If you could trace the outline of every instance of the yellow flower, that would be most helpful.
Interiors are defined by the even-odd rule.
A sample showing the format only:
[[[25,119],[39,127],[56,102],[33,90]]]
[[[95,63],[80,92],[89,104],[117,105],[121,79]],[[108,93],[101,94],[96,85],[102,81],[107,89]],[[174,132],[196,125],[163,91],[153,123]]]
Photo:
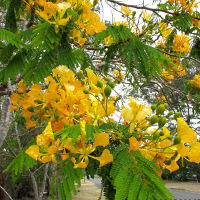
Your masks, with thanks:
[[[108,46],[114,43],[114,42],[113,38],[109,35],[108,37],[104,38],[105,47],[106,46]]]
[[[168,73],[170,72],[166,71],[163,71],[161,75],[166,79],[169,81],[172,81],[174,78],[174,76]]]
[[[141,145],[141,142],[137,141],[138,140],[134,137],[130,137],[132,138],[129,138],[129,152],[133,151],[131,150],[136,151],[138,148],[139,150],[139,146]]]
[[[162,36],[163,36],[166,40],[171,33],[172,31],[172,29],[168,28],[168,25],[166,23],[162,22],[163,23],[159,23],[160,28],[160,32]]]
[[[183,34],[180,35],[176,34],[174,38],[174,39],[173,43],[172,48],[175,52],[182,53],[188,53],[190,50],[190,41],[189,37]]]
[[[119,80],[124,80],[124,77],[121,71],[117,70],[113,70],[113,72],[115,76],[117,79],[117,80],[121,81]]]
[[[194,85],[198,88],[200,88],[200,75],[198,74],[197,73],[194,77],[194,79],[189,81],[189,83],[193,84]],[[12,99],[11,98],[11,100],[12,100]]]
[[[108,149],[104,149],[100,157],[97,157],[90,155],[93,151],[94,152],[97,146],[107,146],[109,143],[109,135],[106,133],[98,133],[94,134],[94,138],[95,138],[93,145],[91,144],[87,144],[87,141],[85,141],[86,132],[85,130],[85,126],[86,122],[85,121],[81,121],[80,123],[81,129],[81,134],[77,140],[78,144],[74,146],[71,144],[72,140],[71,138],[68,138],[67,142],[64,145],[64,147],[70,151],[72,153],[76,154],[80,154],[79,158],[79,162],[77,164],[75,158],[71,159],[74,164],[74,168],[86,168],[89,162],[89,157],[90,157],[99,161],[100,163],[99,167],[101,167],[108,163],[113,161],[113,157]]]
[[[169,173],[171,173],[178,170],[179,169],[179,165],[178,167],[176,160],[172,160],[170,165],[167,165],[166,168],[167,169],[171,172]]]
[[[142,105],[143,104],[138,104],[133,97],[129,97],[130,101],[129,105],[131,109],[125,108],[122,109],[121,113],[125,121],[130,122],[130,132],[133,132],[135,128],[135,125],[138,124],[142,123],[145,119],[147,115],[151,115],[152,113],[152,111],[150,107]]]
[[[151,20],[151,14],[150,13],[146,13],[143,9],[143,19],[148,22]]]
[[[197,136],[194,130],[189,127],[187,123],[182,119],[184,118],[178,118],[177,121],[177,135],[181,137],[181,142],[185,144],[186,143],[187,143],[191,144],[196,142],[197,140]]]
[[[28,148],[26,152],[26,154],[27,154],[34,159],[44,163],[52,161],[52,162],[57,163],[56,157],[55,155],[58,151],[63,149],[63,145],[62,144],[61,145],[59,140],[55,141],[51,126],[51,122],[49,122],[43,133],[37,136],[37,141],[36,139],[37,145],[33,145]],[[41,154],[39,150],[40,146],[44,152],[42,153]],[[63,156],[63,153],[62,154]]]
[[[128,7],[124,6],[121,6],[121,11],[124,15],[126,17],[130,15],[131,11]]]
[[[190,162],[200,163],[200,143],[198,142],[196,142],[192,144],[191,147],[190,151],[188,156],[190,160]]]
[[[21,93],[25,93],[26,91],[26,86],[23,81],[23,79],[18,83],[17,92]]]
[[[38,159],[41,155],[41,153],[39,151],[39,146],[35,145],[30,146],[28,149],[27,149],[25,153],[29,155],[31,157],[36,160],[38,160]]]
[[[113,25],[120,26],[121,25],[127,27],[128,27],[128,24],[123,21],[122,22],[118,21],[115,22],[114,20]]]
[[[166,97],[164,96],[159,96],[156,98],[160,101],[164,101],[167,102]]]

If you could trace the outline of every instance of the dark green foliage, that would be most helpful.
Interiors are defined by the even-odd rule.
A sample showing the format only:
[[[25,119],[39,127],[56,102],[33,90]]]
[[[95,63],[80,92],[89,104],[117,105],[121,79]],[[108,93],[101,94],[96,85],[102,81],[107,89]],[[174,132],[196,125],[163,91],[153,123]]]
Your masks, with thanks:
[[[192,23],[192,18],[190,14],[185,12],[183,13],[182,13],[176,16],[175,17],[174,25],[180,30],[186,33],[187,34],[191,32],[193,30],[191,29]]]
[[[115,154],[115,159],[112,166],[110,173],[110,177],[113,179],[112,183],[115,189],[116,189],[115,200],[124,200],[129,199],[127,200],[159,199],[157,200],[164,199],[169,199],[173,197],[169,191],[164,187],[164,183],[160,177],[157,174],[155,170],[160,171],[152,162],[146,159],[141,155],[139,151],[132,151],[131,153],[132,155],[129,154],[126,148],[122,149],[116,151],[119,152]]]
[[[102,33],[97,34],[97,35],[94,41],[96,43],[94,44],[98,44],[103,40],[110,35],[113,39],[115,43],[125,42],[126,41],[133,36],[132,35],[132,34],[130,30],[124,26],[122,25],[118,26],[113,25],[109,26],[106,30],[101,32]]]
[[[33,48],[34,48],[38,47],[40,51],[41,50],[45,49],[48,52],[55,48],[55,46],[57,46],[60,40],[61,35],[59,33],[57,34],[55,33],[54,26],[53,26],[49,23],[47,21],[36,26],[33,31],[32,40],[31,44]]]
[[[15,177],[19,176],[23,171],[25,168],[25,171],[29,170],[29,169],[34,167],[37,163],[37,161],[32,158],[25,153],[25,152],[28,148],[29,146],[34,144],[36,142],[34,141],[31,142],[25,146],[23,150],[18,154],[16,158],[12,160],[12,161],[7,167],[4,171],[5,172],[11,171],[12,172],[12,176],[14,180],[15,178]]]
[[[95,40],[95,44],[98,44],[103,41],[105,37],[111,36],[115,42],[115,44],[109,46],[106,50],[105,55],[105,59],[104,59],[108,64],[110,61],[110,59],[114,58],[118,54],[122,61],[126,66],[127,68],[127,72],[131,73],[132,72],[133,72],[135,68],[140,74],[148,80],[154,75],[161,72],[161,64],[168,68],[168,62],[170,62],[163,54],[154,48],[145,44],[127,28],[123,26],[113,26],[113,25],[109,27],[104,31],[98,34]]]
[[[197,58],[195,59],[200,59],[200,38],[196,38],[195,43],[191,50],[190,55],[192,57]]]
[[[80,124],[71,126],[67,124],[66,124],[64,129],[62,129],[62,134],[61,141],[63,141],[63,144],[65,142],[66,138],[72,138],[72,144],[75,144],[78,137],[81,133],[80,125],[78,125]]]
[[[7,30],[0,29],[0,40],[4,42],[1,43],[0,58],[3,65],[2,71],[0,71],[0,81],[6,83],[9,78],[14,81],[16,77],[19,73],[24,77],[25,82],[36,83],[44,81],[44,78],[50,74],[52,69],[59,65],[65,65],[73,71],[81,65],[82,69],[90,66],[94,68],[91,60],[88,54],[82,50],[77,48],[72,49],[69,40],[67,33],[60,34],[55,33],[54,26],[48,23],[49,22],[44,22],[20,33],[19,34],[15,34]]]
[[[58,169],[56,175],[52,178],[51,183],[50,199],[57,199],[57,195],[56,193],[55,186],[57,185],[58,192],[59,198],[61,200],[71,200],[72,198],[72,192],[76,195],[77,193],[75,185],[75,182],[79,188],[81,185],[81,180],[83,177],[83,173],[81,168],[77,169],[73,168],[73,164],[69,161],[70,162],[62,163],[58,167]]]
[[[113,200],[116,192],[116,190],[113,185],[112,183],[112,179],[110,177],[110,172],[112,165],[113,164],[109,164],[103,167],[98,169],[98,174],[102,179],[102,181],[101,181],[103,189],[104,195],[108,200]]]

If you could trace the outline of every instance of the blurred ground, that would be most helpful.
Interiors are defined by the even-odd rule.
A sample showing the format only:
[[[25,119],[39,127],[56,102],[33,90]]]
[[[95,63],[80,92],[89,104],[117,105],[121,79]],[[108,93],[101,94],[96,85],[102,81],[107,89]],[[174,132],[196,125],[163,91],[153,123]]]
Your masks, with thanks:
[[[172,193],[175,197],[174,200],[200,200],[200,183],[196,182],[180,182],[168,181],[164,181],[166,182],[166,186]],[[78,187],[78,194],[75,196],[73,196],[73,200],[99,200],[99,198],[101,194],[101,179],[97,177],[98,178],[87,180],[82,180],[82,185],[79,189]],[[21,200],[34,200],[30,198],[25,198],[23,199],[18,199]],[[105,200],[105,197],[103,197],[103,193],[101,199],[101,200]],[[46,198],[43,199],[46,200]]]

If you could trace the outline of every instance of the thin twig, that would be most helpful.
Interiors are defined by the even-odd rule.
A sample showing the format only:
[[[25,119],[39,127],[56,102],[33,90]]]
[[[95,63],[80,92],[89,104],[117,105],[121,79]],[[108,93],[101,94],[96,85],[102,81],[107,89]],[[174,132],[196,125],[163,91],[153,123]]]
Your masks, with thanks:
[[[198,63],[199,65],[200,63],[200,61],[194,58],[190,57],[182,56],[178,56],[167,52],[159,49],[157,48],[155,48],[161,52],[171,56],[174,57],[182,58],[192,60]]]
[[[123,6],[125,6],[137,9],[143,9],[148,10],[154,12],[158,12],[156,11],[161,12],[162,12],[172,15],[174,15],[174,13],[167,10],[155,8],[151,8],[144,6],[140,6],[128,4],[120,2],[113,0],[106,0],[108,1],[115,4]],[[200,18],[196,17],[192,17],[194,16],[191,17],[199,20],[200,20]],[[178,13],[175,14],[178,15]]]
[[[9,198],[10,200],[14,200],[12,198],[6,190],[0,185],[0,187]]]

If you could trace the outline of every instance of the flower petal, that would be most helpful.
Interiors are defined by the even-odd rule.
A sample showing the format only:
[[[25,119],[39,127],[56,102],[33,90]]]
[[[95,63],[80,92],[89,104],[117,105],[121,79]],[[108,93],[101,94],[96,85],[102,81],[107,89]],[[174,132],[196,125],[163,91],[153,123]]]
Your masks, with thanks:
[[[31,157],[36,160],[38,160],[38,158],[41,154],[39,151],[39,147],[37,145],[33,145],[31,146],[27,149],[25,153],[29,155]]]
[[[113,162],[113,157],[109,150],[107,149],[105,149],[101,155],[100,157],[91,157],[99,161],[100,163],[99,167],[101,167],[109,163],[109,162]]]
[[[94,139],[95,137],[94,144],[95,147],[100,146],[107,146],[109,143],[109,135],[106,133],[98,133],[94,134]]]

